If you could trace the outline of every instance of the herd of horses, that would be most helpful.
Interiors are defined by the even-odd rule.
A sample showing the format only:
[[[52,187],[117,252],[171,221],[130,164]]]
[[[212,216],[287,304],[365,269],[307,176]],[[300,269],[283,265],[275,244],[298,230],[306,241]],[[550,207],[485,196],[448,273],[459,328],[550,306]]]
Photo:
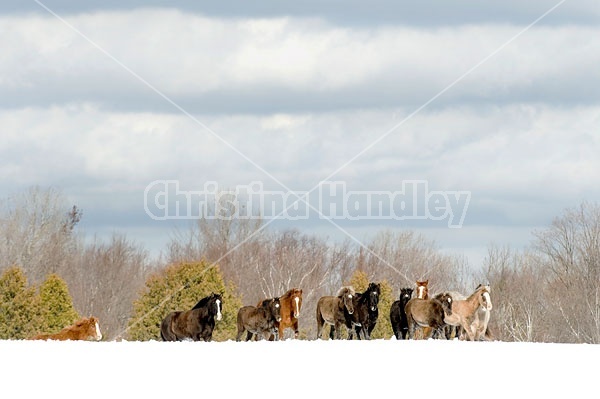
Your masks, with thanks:
[[[489,284],[480,284],[468,297],[456,291],[443,291],[430,298],[427,281],[416,281],[416,288],[401,288],[399,298],[391,305],[389,317],[394,335],[398,340],[436,338],[468,340],[472,341],[492,339],[488,327],[492,305]],[[317,339],[321,339],[325,324],[330,326],[329,339],[342,339],[342,330],[346,330],[348,339],[369,340],[379,317],[380,284],[371,282],[363,293],[358,293],[350,286],[341,287],[335,295],[322,297],[318,300],[316,308]],[[255,306],[243,306],[238,311],[236,341],[241,341],[244,334],[246,341],[254,339],[277,340],[282,339],[287,328],[293,329],[295,339],[299,334],[299,319],[302,306],[302,289],[292,288],[279,297],[263,299]],[[201,299],[191,310],[171,312],[164,317],[160,325],[160,335],[163,341],[211,341],[216,322],[222,319],[223,297],[218,293],[213,293]],[[33,336],[34,340],[102,340],[97,317],[83,319],[55,334]]]
[[[480,284],[468,297],[456,291],[444,291],[430,298],[427,281],[416,281],[416,288],[402,288],[398,299],[391,305],[389,317],[396,339],[457,338],[463,340],[486,340],[491,338],[488,328],[492,306],[489,284]],[[329,339],[342,339],[342,330],[346,330],[348,340],[353,338],[369,340],[379,317],[378,305],[381,292],[380,284],[371,282],[364,292],[358,293],[350,286],[341,287],[334,296],[323,296],[318,300],[316,308],[317,339],[321,339],[325,324],[330,326]],[[246,341],[255,339],[278,340],[287,328],[293,329],[295,339],[299,333],[298,323],[302,304],[302,289],[292,288],[279,297],[264,299],[255,306],[244,306],[238,310],[236,341],[241,341],[243,336]],[[186,312],[173,312],[166,316],[161,325],[161,336],[164,341],[198,340],[211,341],[216,319],[220,320],[222,300],[221,295],[213,293],[199,302],[195,307]]]

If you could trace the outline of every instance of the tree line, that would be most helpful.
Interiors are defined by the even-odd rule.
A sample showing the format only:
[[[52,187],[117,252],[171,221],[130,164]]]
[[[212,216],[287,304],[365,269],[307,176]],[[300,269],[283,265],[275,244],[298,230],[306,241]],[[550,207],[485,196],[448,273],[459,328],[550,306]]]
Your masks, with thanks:
[[[99,317],[105,339],[159,340],[158,327],[163,316],[173,310],[185,310],[212,291],[224,292],[224,320],[217,324],[214,340],[225,340],[235,336],[235,314],[241,305],[255,305],[261,299],[279,296],[292,287],[303,288],[303,310],[300,317],[300,338],[312,339],[316,333],[314,310],[318,297],[334,294],[341,285],[353,285],[358,293],[371,281],[382,282],[380,317],[372,338],[389,338],[393,335],[386,312],[403,287],[413,287],[416,280],[429,279],[431,293],[453,290],[469,293],[481,282],[490,283],[494,307],[490,323],[495,339],[510,341],[600,343],[600,205],[588,203],[567,210],[543,230],[533,232],[534,238],[529,248],[520,251],[492,245],[481,269],[473,271],[463,257],[441,253],[433,241],[411,231],[382,231],[363,246],[351,242],[331,243],[327,239],[293,230],[279,231],[263,228],[260,220],[209,220],[201,218],[186,231],[174,231],[170,241],[158,259],[150,259],[147,249],[117,232],[107,241],[89,240],[77,228],[85,212],[68,203],[59,190],[34,188],[3,201],[0,220],[0,339],[19,339],[33,332],[58,330],[81,315]]]

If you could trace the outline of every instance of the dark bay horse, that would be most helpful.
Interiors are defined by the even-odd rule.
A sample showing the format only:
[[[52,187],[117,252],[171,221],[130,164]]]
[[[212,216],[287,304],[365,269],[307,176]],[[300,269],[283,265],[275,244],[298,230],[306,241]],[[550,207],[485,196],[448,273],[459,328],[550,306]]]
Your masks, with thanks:
[[[298,338],[299,330],[299,318],[302,305],[302,289],[292,288],[287,291],[286,293],[279,297],[281,308],[281,321],[276,323],[275,327],[278,331],[278,335],[280,339],[283,339],[283,335],[286,328],[292,328],[294,331],[294,338]],[[258,306],[263,306],[265,299],[258,304]],[[276,337],[272,336],[269,340],[273,340]]]
[[[370,339],[371,334],[376,324],[378,316],[378,305],[381,291],[380,284],[371,282],[365,292],[356,294],[353,299],[354,313],[351,315],[346,312],[346,326],[350,332],[347,339],[353,339],[352,327],[355,331],[358,339]]]
[[[213,293],[208,296],[200,300],[191,310],[185,311],[177,311],[169,313],[163,320],[161,324],[161,338],[165,341],[180,341],[187,340],[198,341],[202,340],[207,342],[212,340],[212,335],[215,325],[215,320],[222,320],[222,294]]]
[[[407,339],[408,333],[408,321],[406,316],[405,307],[408,302],[412,297],[413,289],[411,288],[402,288],[400,294],[399,299],[393,302],[390,309],[390,320],[393,331],[395,336],[397,340],[403,339]]]
[[[330,339],[340,339],[342,325],[347,327],[346,320],[346,314],[352,315],[354,311],[353,299],[355,295],[355,291],[352,287],[348,286],[339,289],[336,296],[325,296],[320,298],[317,304],[316,312],[317,326],[317,339],[321,338],[324,325],[327,324],[331,326],[330,333]]]
[[[432,337],[437,337],[444,334],[445,318],[452,313],[452,300],[451,296],[447,294],[443,294],[439,299],[429,299],[413,298],[409,300],[405,307],[405,312],[407,317],[409,338],[415,339],[415,331],[418,326],[423,329],[428,328],[433,329]],[[428,338],[430,334],[423,334],[423,338]]]
[[[59,332],[52,334],[40,334],[33,337],[32,340],[90,340],[99,341],[102,339],[102,335],[100,331],[98,319],[94,316],[89,318],[83,318],[77,321],[72,325],[64,328]]]
[[[244,331],[247,331],[247,335],[246,340],[250,340],[253,334],[269,339],[275,330],[275,324],[281,322],[281,307],[279,298],[274,298],[263,301],[262,306],[245,306],[239,309],[237,316],[237,331],[236,341],[240,341]]]

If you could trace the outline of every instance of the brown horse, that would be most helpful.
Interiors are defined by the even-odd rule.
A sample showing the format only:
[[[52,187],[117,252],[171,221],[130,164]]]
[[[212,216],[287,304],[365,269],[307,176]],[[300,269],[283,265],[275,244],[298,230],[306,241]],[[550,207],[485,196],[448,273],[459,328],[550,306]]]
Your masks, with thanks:
[[[292,288],[287,291],[286,293],[279,297],[281,308],[281,321],[276,323],[275,327],[277,327],[279,338],[283,340],[283,335],[286,328],[294,328],[294,338],[298,338],[299,330],[299,318],[302,305],[302,289]],[[262,301],[256,306],[262,306],[264,301]],[[273,335],[270,340],[274,339]]]
[[[275,330],[275,324],[281,322],[281,307],[279,298],[273,298],[263,301],[261,306],[256,307],[252,306],[245,306],[239,309],[237,317],[237,331],[236,341],[240,341],[243,333],[247,330],[247,336],[246,340],[250,340],[254,333],[257,337],[262,335],[265,339],[269,339]]]
[[[479,320],[478,311],[483,310],[489,312],[492,308],[490,293],[490,287],[487,285],[479,285],[476,289],[470,296],[463,300],[457,300],[452,302],[452,314],[446,316],[445,321],[447,324],[461,327],[465,338],[472,341],[480,338],[485,335],[485,331]],[[485,318],[482,322],[486,322]],[[485,328],[487,330],[487,322]]]
[[[316,312],[317,324],[317,339],[321,339],[324,324],[328,324],[331,326],[330,333],[330,339],[341,339],[341,327],[346,326],[349,333],[352,326],[348,327],[346,324],[346,314],[352,315],[354,311],[353,299],[356,294],[352,287],[348,286],[339,289],[336,296],[325,296],[320,298],[317,304]]]
[[[74,323],[73,325],[63,328],[60,332],[52,334],[39,334],[29,339],[36,340],[92,340],[99,341],[102,339],[102,335],[100,331],[98,319],[94,316],[89,318],[83,318]]]
[[[405,307],[405,311],[408,324],[408,332],[409,338],[415,339],[415,333],[417,326],[423,329],[428,328],[433,331],[432,337],[436,337],[443,334],[443,329],[445,325],[445,318],[452,314],[452,299],[449,295],[443,294],[440,299],[428,299],[414,298],[408,301]],[[430,333],[426,334],[424,330],[423,338],[428,338]]]

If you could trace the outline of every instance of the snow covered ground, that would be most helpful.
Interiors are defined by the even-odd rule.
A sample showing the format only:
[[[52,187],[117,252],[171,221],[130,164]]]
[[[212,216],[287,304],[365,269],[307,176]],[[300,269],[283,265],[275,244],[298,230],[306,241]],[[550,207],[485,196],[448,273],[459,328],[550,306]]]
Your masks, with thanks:
[[[600,345],[444,341],[440,340],[416,341],[289,341],[275,342],[183,342],[177,343],[155,342],[82,342],[0,341],[0,398],[206,398],[210,397],[243,398],[332,398],[336,396],[359,398],[427,398],[437,397],[488,398],[520,398],[528,395],[532,398],[556,398],[600,397],[599,378]]]

